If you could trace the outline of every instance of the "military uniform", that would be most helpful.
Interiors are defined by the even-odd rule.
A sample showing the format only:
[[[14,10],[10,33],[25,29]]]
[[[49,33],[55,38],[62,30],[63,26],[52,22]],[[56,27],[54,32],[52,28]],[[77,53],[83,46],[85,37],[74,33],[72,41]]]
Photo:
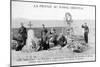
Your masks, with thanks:
[[[63,34],[62,36],[58,37],[58,41],[61,46],[62,47],[63,47],[67,44],[67,40]]]
[[[88,37],[89,29],[87,25],[83,26],[82,24],[82,28],[84,28],[84,38],[86,43],[88,43]]]
[[[49,48],[49,44],[47,42],[47,32],[48,32],[46,28],[43,28],[42,32],[41,30],[41,45],[43,48],[43,50],[47,50]]]
[[[20,38],[18,42],[18,46],[16,50],[17,50],[17,51],[22,49],[24,45],[26,45],[27,33],[27,31],[25,27],[23,25],[20,29],[19,27],[18,33],[20,36]]]

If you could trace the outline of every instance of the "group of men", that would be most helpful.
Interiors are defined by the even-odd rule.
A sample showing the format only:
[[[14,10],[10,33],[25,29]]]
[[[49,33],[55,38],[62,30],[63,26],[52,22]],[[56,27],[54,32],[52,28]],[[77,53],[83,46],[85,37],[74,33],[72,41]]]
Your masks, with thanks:
[[[55,29],[53,28],[52,27],[50,31],[47,30],[47,29],[43,23],[42,27],[43,25],[43,28],[41,32],[41,38],[40,45],[44,51],[45,50],[46,50],[52,47],[53,46],[57,46],[59,44],[62,48],[66,43],[67,45],[67,40],[63,34],[62,33],[59,37],[57,34]]]
[[[62,32],[59,36],[56,34],[56,31],[53,27],[49,32],[43,23],[42,27],[43,25],[43,29],[41,31],[41,39],[39,43],[40,49],[38,50],[44,49],[42,50],[46,50],[50,48],[50,45],[52,45],[56,46],[58,44],[62,46],[60,47],[64,47],[67,43],[67,40],[65,36],[64,36]],[[18,45],[16,48],[16,51],[22,50],[22,49],[26,44],[27,34],[27,30],[23,25],[23,23],[21,23],[21,26],[18,31],[18,38],[13,37],[13,39],[17,41]],[[87,44],[88,42],[88,37],[89,29],[87,25],[87,23],[84,24],[86,25],[82,25],[82,28],[84,28],[84,39]]]

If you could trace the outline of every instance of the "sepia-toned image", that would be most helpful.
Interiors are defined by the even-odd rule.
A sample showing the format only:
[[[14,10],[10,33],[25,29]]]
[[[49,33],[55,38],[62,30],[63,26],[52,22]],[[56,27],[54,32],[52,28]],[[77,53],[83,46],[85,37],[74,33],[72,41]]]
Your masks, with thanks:
[[[10,45],[10,49],[11,55],[10,53],[11,59],[10,57],[11,62],[11,66],[19,66],[32,65],[51,64],[67,63],[78,62],[88,62],[95,61],[96,59],[96,36],[96,27],[95,9],[95,5],[87,5],[73,4],[55,3],[51,3],[31,1],[22,1],[12,0],[11,3],[11,25],[10,34],[11,32],[10,41],[11,39]]]

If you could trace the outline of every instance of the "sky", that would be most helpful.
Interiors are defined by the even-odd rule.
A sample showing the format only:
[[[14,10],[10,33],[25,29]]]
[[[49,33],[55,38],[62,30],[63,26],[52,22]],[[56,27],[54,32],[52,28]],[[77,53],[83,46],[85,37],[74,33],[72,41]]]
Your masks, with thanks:
[[[27,27],[28,22],[29,22],[31,21],[33,25],[34,23],[34,27],[38,27],[42,25],[40,24],[44,24],[48,26],[63,26],[65,21],[65,13],[67,13],[67,12],[71,14],[72,15],[72,19],[75,20],[95,20],[95,8],[90,6],[85,6],[71,5],[55,4],[43,3],[27,2],[21,2],[13,1],[12,4],[12,27],[19,27],[21,22],[25,22],[24,23]],[[37,5],[40,7],[34,7],[35,4],[35,6]],[[72,9],[72,7],[74,7],[77,9]],[[56,8],[53,7],[56,6]],[[41,6],[42,4],[42,8]],[[60,8],[61,7],[63,8]],[[67,7],[69,8],[66,8]]]

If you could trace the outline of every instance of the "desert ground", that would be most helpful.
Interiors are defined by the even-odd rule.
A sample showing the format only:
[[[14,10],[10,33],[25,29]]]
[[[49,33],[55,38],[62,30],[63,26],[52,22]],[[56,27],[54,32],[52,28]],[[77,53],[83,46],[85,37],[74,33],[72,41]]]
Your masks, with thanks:
[[[81,29],[81,24],[85,23],[83,22],[88,22],[89,30],[90,28],[89,35],[89,43],[87,44],[88,46],[87,50],[81,53],[76,53],[71,50],[66,47],[68,46],[66,46],[61,49],[60,48],[59,50],[60,46],[53,47],[52,49],[48,50],[43,50],[35,52],[27,52],[19,51],[11,50],[11,57],[12,65],[24,65],[37,64],[52,63],[67,62],[72,62],[87,61],[94,61],[95,59],[95,22],[93,21],[88,21],[84,20],[86,21],[79,21],[81,22],[77,21],[79,22],[74,21],[73,24],[74,30],[76,35],[83,35]],[[60,32],[60,29],[59,30]]]

